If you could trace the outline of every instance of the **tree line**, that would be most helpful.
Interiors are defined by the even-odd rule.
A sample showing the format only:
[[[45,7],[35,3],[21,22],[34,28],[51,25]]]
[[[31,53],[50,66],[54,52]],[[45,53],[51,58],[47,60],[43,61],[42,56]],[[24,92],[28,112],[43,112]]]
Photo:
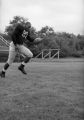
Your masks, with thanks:
[[[39,37],[42,37],[42,33],[44,33],[47,35],[43,36],[43,41],[39,44],[31,44],[31,43],[27,41],[25,42],[27,47],[33,52],[34,56],[38,55],[43,49],[60,49],[60,57],[84,57],[84,35],[79,35],[81,34],[75,35],[72,33],[60,32],[62,33],[58,32],[55,32],[53,28],[48,26],[42,27],[41,30],[37,31],[36,30],[32,25],[32,27],[31,36],[34,37],[35,37],[35,33],[38,34]],[[19,21],[22,24],[24,24],[30,20],[27,19],[19,16],[15,16],[11,22],[10,20],[9,27],[8,25],[5,29],[5,33],[1,35],[6,39],[6,40],[11,41],[11,35],[14,29],[18,23]],[[48,29],[50,31],[48,35],[47,33]]]

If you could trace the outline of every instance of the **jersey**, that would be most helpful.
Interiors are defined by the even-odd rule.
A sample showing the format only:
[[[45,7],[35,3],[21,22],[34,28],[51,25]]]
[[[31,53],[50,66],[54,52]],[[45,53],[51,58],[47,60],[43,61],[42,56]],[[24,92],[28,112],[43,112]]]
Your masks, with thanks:
[[[26,39],[30,41],[31,42],[35,41],[33,40],[35,39],[30,36],[30,31],[31,30],[27,29],[20,24],[19,23],[12,34],[12,40],[15,45],[17,44],[22,45]]]

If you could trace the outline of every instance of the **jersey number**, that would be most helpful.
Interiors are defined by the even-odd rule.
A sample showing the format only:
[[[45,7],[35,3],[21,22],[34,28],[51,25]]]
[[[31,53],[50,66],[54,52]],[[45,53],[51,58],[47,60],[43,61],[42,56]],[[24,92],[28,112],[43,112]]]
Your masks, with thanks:
[[[28,31],[26,31],[24,30],[22,34],[22,37],[26,39],[28,35]]]

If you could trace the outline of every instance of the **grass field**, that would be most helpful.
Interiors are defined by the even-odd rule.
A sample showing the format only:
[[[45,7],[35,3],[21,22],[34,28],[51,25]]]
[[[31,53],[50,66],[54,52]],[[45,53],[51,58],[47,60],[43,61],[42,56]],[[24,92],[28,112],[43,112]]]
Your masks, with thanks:
[[[84,62],[75,62],[71,61],[64,62],[60,61],[62,62],[30,62],[25,68],[28,74],[23,76],[17,68],[19,64],[20,63],[13,63],[11,67],[7,70],[6,78],[0,78],[0,120],[84,120],[84,84],[83,86],[84,79],[83,81],[84,75],[84,71],[83,66],[84,68]],[[0,66],[0,70],[1,70],[4,64],[5,63],[1,63]]]

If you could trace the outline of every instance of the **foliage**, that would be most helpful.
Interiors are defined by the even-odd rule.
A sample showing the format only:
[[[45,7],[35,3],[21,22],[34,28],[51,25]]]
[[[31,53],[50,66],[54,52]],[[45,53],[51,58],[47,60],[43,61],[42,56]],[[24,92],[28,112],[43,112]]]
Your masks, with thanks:
[[[77,35],[76,37],[76,35],[64,32],[60,33],[54,31],[52,27],[47,26],[43,27],[42,28],[40,31],[36,31],[36,29],[32,26],[31,36],[35,38],[36,37],[34,33],[36,33],[38,37],[43,37],[43,41],[39,44],[33,44],[27,41],[26,42],[28,48],[29,46],[29,49],[33,52],[34,56],[35,56],[40,53],[43,49],[60,49],[60,57],[79,57],[84,56],[84,36],[82,35]],[[11,34],[13,31],[15,27],[18,23],[19,21],[22,24],[26,24],[24,23],[28,22],[28,19],[22,18],[24,17],[17,16],[16,15],[12,21],[11,20],[9,26],[6,27],[5,32],[8,34],[2,35],[8,40],[9,37],[10,39]],[[52,31],[51,33],[47,34],[47,32],[48,30]],[[45,36],[42,36],[42,33],[45,33]]]
[[[18,23],[22,24],[26,24],[26,22],[29,22],[28,19],[18,16],[15,16],[11,22],[10,20],[9,26],[6,27],[5,32],[9,35],[11,35]],[[35,30],[32,26],[32,31],[36,31]]]

